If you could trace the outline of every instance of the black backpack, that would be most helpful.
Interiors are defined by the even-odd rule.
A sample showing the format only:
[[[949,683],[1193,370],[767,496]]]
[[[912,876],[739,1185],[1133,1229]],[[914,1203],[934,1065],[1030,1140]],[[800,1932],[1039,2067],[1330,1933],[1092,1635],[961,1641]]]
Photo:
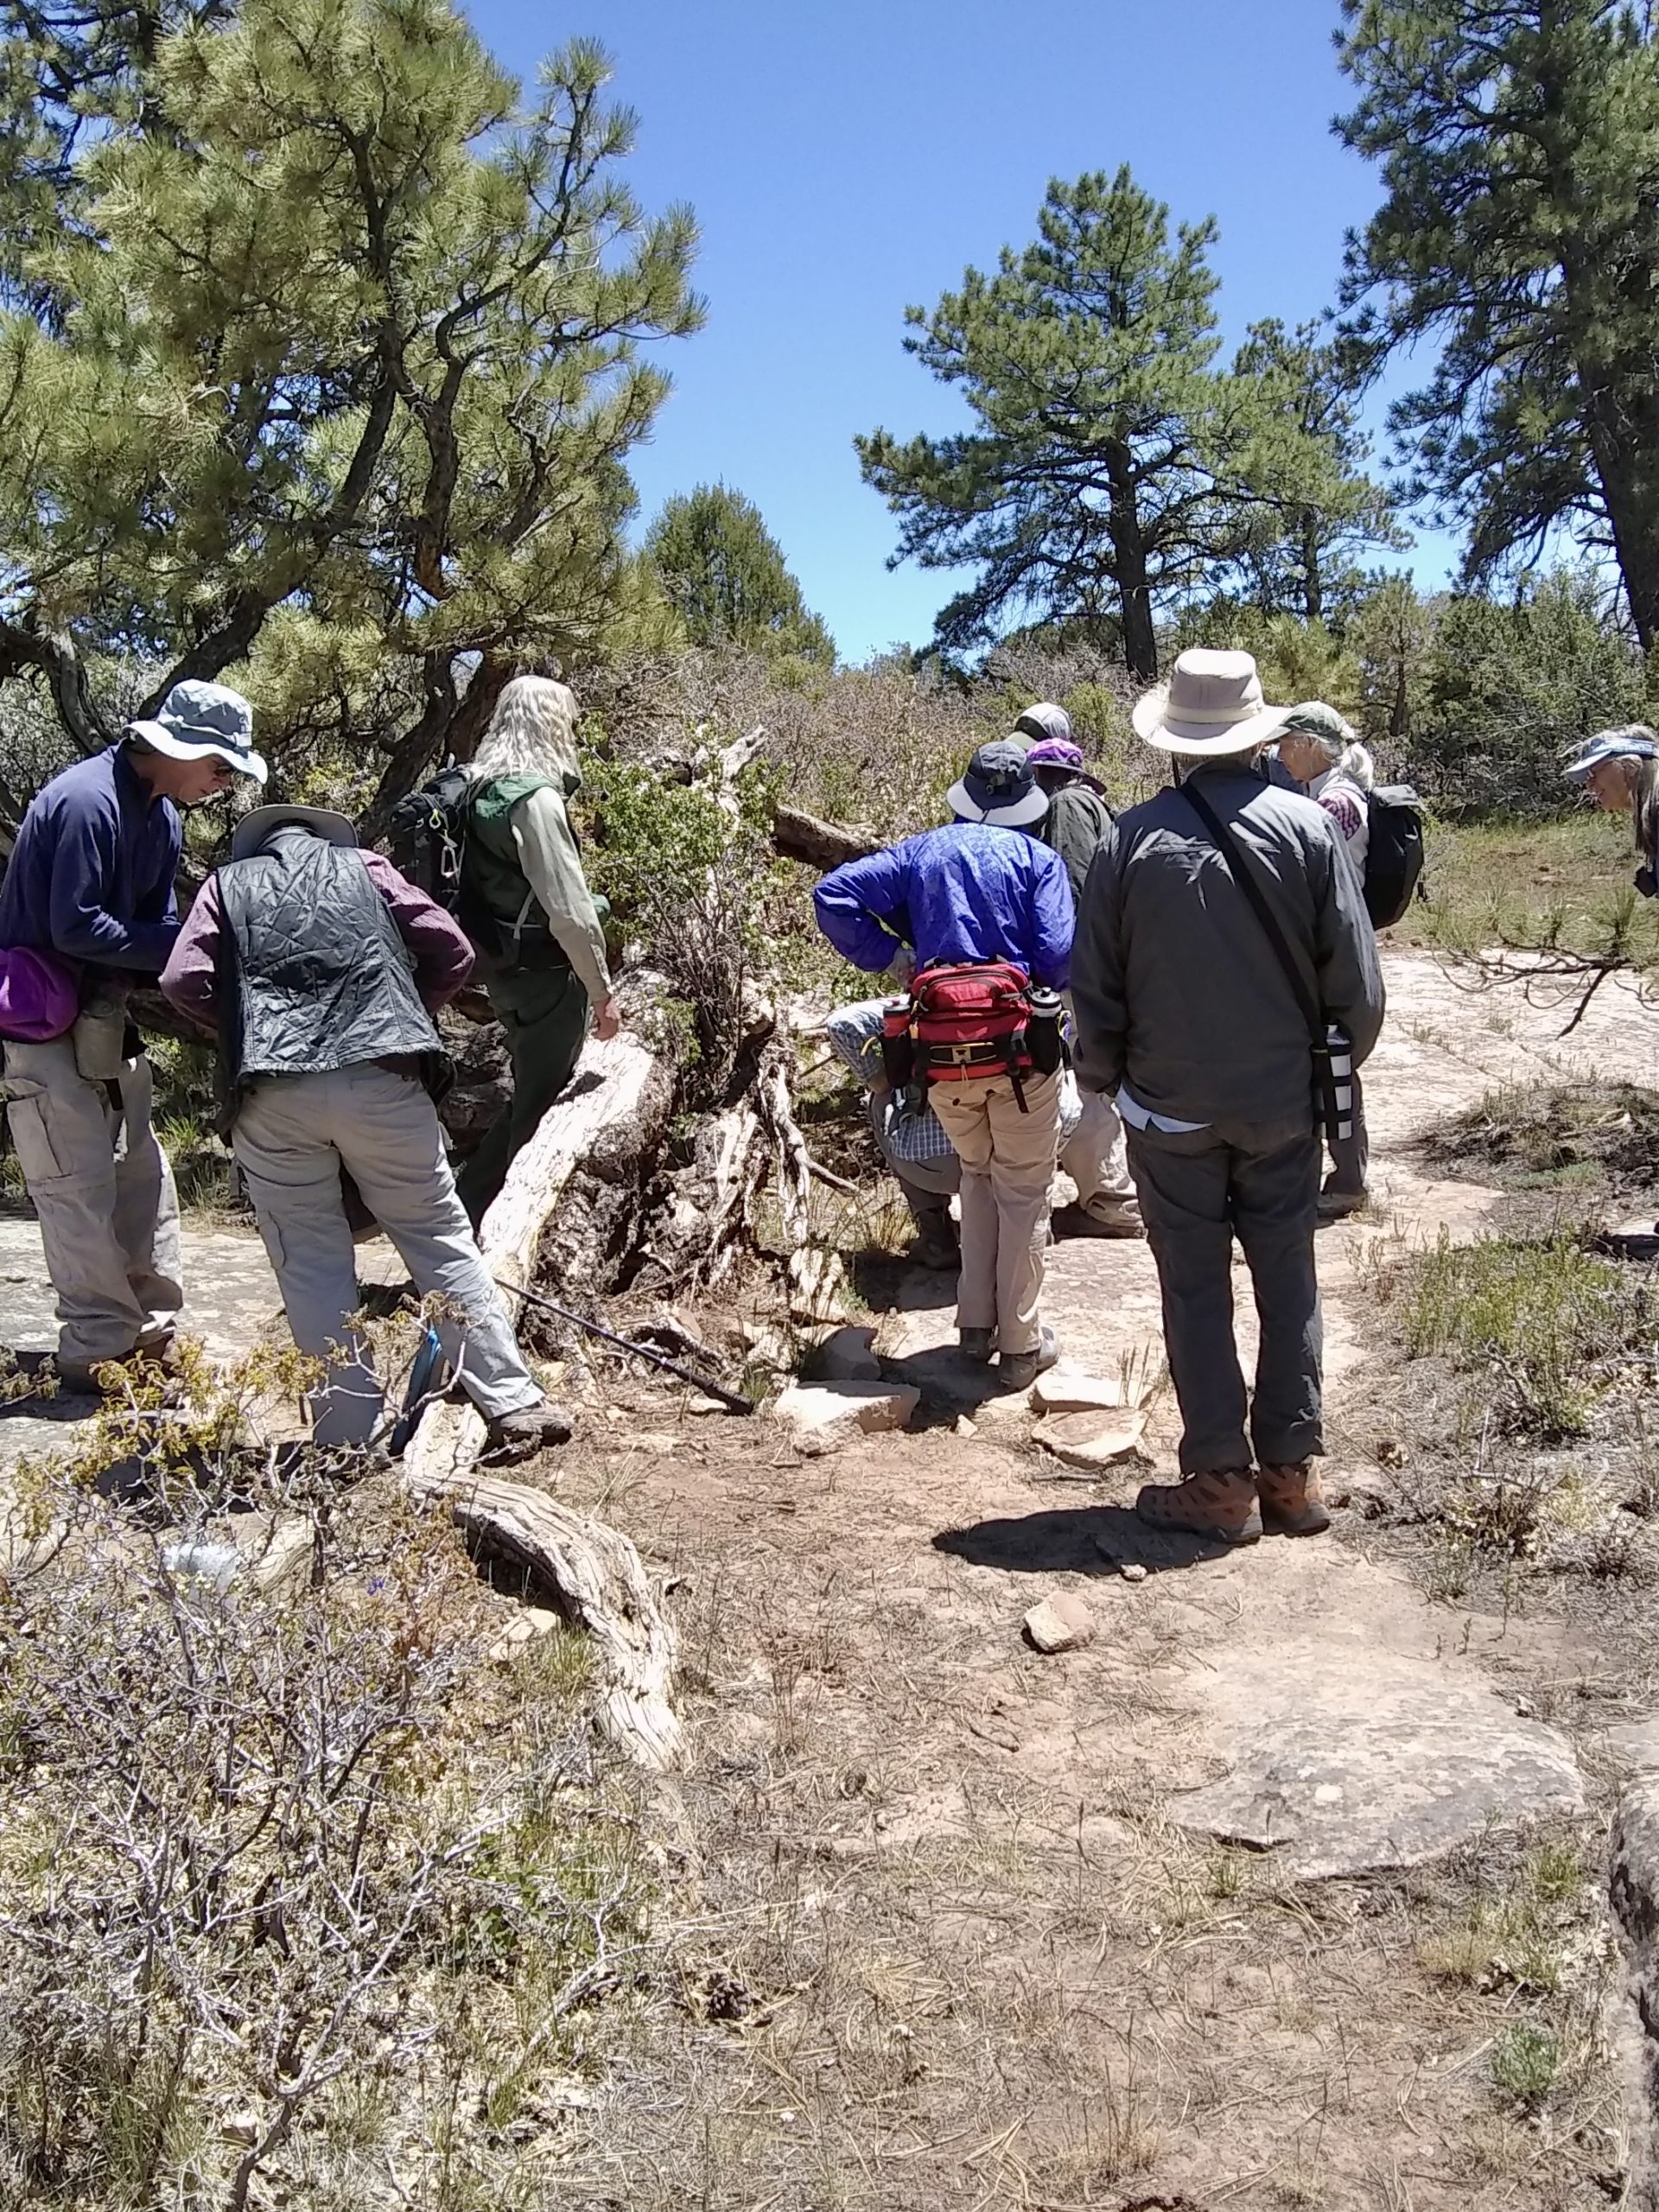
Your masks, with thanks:
[[[1425,855],[1421,799],[1411,785],[1402,785],[1376,787],[1367,794],[1369,836],[1363,887],[1364,902],[1375,929],[1384,929],[1402,920],[1414,895],[1426,895],[1420,888]]]
[[[388,822],[389,855],[397,869],[414,886],[452,914],[459,914],[462,896],[462,873],[470,815],[471,784],[467,771],[452,764],[394,806]]]

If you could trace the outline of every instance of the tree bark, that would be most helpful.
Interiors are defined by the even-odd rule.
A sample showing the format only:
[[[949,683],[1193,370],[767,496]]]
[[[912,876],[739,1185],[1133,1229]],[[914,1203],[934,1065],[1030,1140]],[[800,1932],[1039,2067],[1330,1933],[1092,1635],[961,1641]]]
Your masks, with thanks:
[[[771,842],[781,855],[806,861],[826,871],[870,855],[880,849],[880,841],[869,829],[828,821],[780,802],[773,806]]]

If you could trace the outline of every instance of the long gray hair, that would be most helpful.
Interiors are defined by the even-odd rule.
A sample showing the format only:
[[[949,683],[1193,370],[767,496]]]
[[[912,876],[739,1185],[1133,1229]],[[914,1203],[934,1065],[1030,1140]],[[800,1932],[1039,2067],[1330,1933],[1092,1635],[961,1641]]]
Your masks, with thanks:
[[[1632,818],[1635,850],[1647,861],[1652,863],[1659,841],[1659,734],[1649,725],[1633,722],[1595,733],[1589,743],[1607,744],[1614,750],[1644,748],[1637,758],[1637,772],[1632,791]]]
[[[1376,779],[1374,760],[1369,750],[1344,717],[1334,716],[1342,735],[1327,735],[1321,731],[1306,730],[1298,733],[1319,748],[1332,766],[1367,792],[1374,789]]]
[[[500,694],[470,769],[475,781],[514,774],[541,774],[557,784],[577,769],[575,728],[579,709],[575,695],[566,685],[550,678],[524,676],[510,681]]]

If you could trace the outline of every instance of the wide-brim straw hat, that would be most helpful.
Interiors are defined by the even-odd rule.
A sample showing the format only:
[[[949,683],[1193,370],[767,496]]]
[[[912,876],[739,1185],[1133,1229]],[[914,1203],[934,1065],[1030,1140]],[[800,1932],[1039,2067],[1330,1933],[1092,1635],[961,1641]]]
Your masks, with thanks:
[[[1136,734],[1155,749],[1189,757],[1236,753],[1268,741],[1283,728],[1286,709],[1267,705],[1255,659],[1247,652],[1193,648],[1179,656],[1168,681],[1137,701],[1130,716]]]
[[[341,848],[354,848],[359,843],[353,823],[336,810],[295,804],[273,804],[251,810],[237,825],[232,836],[231,858],[233,862],[254,856],[277,830],[290,825],[303,827],[326,842]]]

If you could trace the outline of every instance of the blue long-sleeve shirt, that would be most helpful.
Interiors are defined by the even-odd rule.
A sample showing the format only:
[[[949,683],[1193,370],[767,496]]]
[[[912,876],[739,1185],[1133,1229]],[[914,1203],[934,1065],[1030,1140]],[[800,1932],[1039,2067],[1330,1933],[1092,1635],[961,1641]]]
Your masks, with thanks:
[[[1058,988],[1066,986],[1075,918],[1071,886],[1060,855],[1021,830],[957,821],[834,870],[819,883],[813,896],[818,925],[838,952],[866,972],[879,972],[891,964],[903,941],[913,948],[917,967],[1007,959],[1024,968],[1036,983]]]
[[[179,930],[174,882],[183,838],[180,817],[169,800],[152,795],[134,769],[124,745],[118,744],[62,772],[39,791],[26,810],[0,891],[0,947],[51,951],[74,961],[156,975],[165,966]]]

